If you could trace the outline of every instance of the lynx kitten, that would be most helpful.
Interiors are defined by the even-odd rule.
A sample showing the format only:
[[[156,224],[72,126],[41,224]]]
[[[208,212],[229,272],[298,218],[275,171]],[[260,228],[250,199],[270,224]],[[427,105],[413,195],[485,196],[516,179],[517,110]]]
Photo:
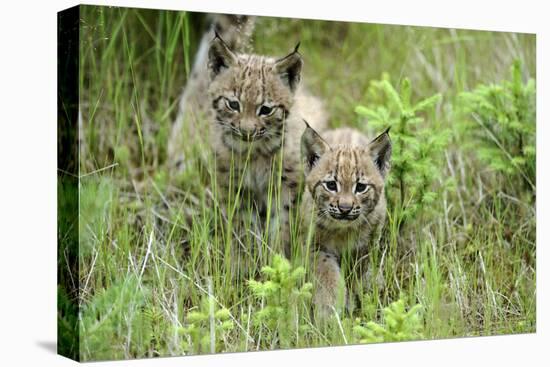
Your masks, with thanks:
[[[358,251],[365,250],[379,241],[380,235],[386,216],[386,202],[384,192],[384,185],[390,166],[391,144],[387,130],[370,142],[364,135],[350,128],[344,128],[328,131],[322,137],[308,126],[302,137],[301,147],[306,177],[306,190],[302,204],[302,214],[306,223],[313,223],[315,228],[314,243],[316,250],[314,262],[315,270],[315,286],[314,303],[325,314],[332,312],[332,308],[341,308],[346,300],[346,289],[341,276],[340,261],[342,254],[346,251]]]
[[[260,217],[265,217],[270,210],[272,232],[281,234],[281,241],[287,248],[289,241],[288,214],[291,207],[295,205],[299,182],[302,177],[300,160],[299,143],[304,127],[302,119],[308,119],[316,129],[322,129],[327,121],[320,101],[307,93],[300,84],[303,61],[297,47],[288,55],[278,59],[265,56],[235,52],[217,33],[210,43],[205,71],[207,90],[203,95],[197,95],[193,98],[195,107],[185,123],[180,123],[178,129],[188,128],[198,140],[208,134],[208,142],[215,156],[217,182],[222,194],[234,197],[237,191],[253,206]],[[281,193],[275,198],[277,190],[270,189],[269,184],[281,181]],[[179,132],[175,130],[176,140],[171,146],[172,155],[176,158],[177,136]],[[205,134],[203,129],[204,125],[209,126]],[[179,146],[185,143],[180,141]]]

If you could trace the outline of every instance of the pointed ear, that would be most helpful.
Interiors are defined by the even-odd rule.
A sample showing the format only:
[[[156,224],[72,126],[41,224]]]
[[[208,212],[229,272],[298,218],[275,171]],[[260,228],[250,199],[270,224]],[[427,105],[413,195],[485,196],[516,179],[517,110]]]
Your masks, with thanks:
[[[298,51],[300,44],[298,43],[295,48],[293,52],[283,58],[276,61],[275,66],[275,70],[285,85],[289,87],[292,92],[296,90],[301,78],[301,72],[303,61],[301,56]]]
[[[222,40],[220,36],[216,33],[215,38],[212,40],[208,54],[208,67],[211,79],[213,79],[222,71],[237,63],[237,57],[230,49],[226,43]]]
[[[369,143],[369,149],[371,157],[373,161],[383,177],[385,178],[390,168],[390,164],[392,148],[391,141],[389,135],[389,127],[385,131]]]
[[[306,127],[301,139],[301,152],[302,160],[304,164],[305,174],[307,175],[316,164],[322,155],[329,151],[330,147],[315,130],[310,127],[308,123],[304,120]]]

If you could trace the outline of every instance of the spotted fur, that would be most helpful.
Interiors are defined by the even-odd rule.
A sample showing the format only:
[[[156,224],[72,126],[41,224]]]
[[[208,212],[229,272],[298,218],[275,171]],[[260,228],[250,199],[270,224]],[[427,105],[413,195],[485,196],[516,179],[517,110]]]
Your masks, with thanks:
[[[314,224],[315,265],[316,283],[314,301],[324,313],[330,313],[333,307],[343,304],[346,292],[335,285],[341,284],[340,259],[344,252],[364,250],[377,243],[386,217],[386,202],[384,192],[385,179],[390,169],[391,144],[387,130],[372,141],[356,130],[345,128],[328,131],[321,137],[312,127],[307,127],[302,137],[302,156],[306,177],[305,184],[306,188],[301,211],[305,222]]]

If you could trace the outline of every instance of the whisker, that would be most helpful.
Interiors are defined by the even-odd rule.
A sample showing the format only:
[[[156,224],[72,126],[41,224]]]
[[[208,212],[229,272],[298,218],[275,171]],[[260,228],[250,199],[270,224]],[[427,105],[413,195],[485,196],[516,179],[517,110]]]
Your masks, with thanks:
[[[328,217],[329,213],[327,209],[321,209],[317,211],[316,224],[320,223],[323,220],[327,217]]]

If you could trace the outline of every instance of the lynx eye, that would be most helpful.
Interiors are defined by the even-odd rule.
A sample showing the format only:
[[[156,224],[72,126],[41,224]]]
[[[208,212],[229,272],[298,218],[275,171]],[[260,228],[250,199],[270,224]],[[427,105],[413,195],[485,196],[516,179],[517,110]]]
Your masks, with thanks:
[[[226,106],[230,109],[234,111],[239,112],[240,110],[240,106],[239,102],[234,100],[230,100],[226,99]]]
[[[368,185],[363,183],[358,182],[355,186],[355,191],[358,195],[359,194],[366,192],[368,188]]]
[[[334,181],[328,181],[324,182],[324,186],[327,190],[332,192],[336,192],[338,187],[337,182],[333,180]]]
[[[262,105],[259,110],[258,113],[259,116],[267,116],[271,114],[274,110],[275,109],[266,105]]]

